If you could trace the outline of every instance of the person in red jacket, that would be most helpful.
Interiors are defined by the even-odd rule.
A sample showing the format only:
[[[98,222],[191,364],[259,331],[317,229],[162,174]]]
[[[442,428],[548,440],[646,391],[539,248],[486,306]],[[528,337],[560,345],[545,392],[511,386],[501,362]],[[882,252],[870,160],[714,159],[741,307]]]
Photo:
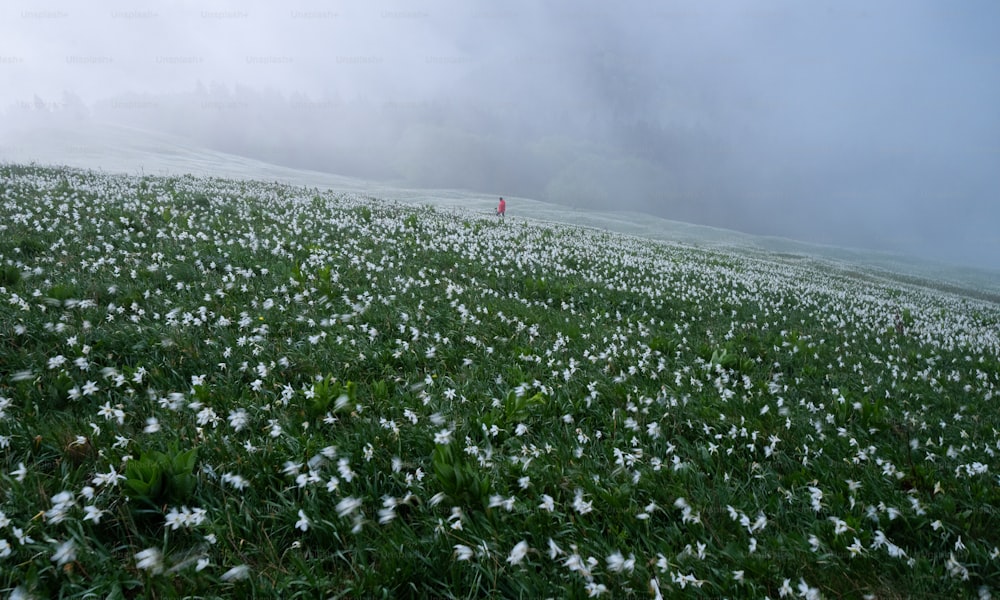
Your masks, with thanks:
[[[506,203],[502,197],[500,197],[498,206],[496,210],[496,214],[503,217],[505,216]]]

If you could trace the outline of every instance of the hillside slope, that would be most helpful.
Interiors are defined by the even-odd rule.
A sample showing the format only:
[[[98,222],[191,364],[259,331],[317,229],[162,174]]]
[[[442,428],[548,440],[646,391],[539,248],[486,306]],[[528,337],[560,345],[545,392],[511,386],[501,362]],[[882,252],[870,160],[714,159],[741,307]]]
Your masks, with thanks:
[[[61,165],[121,173],[175,176],[186,174],[279,182],[408,203],[445,207],[460,212],[492,214],[498,195],[479,191],[440,189],[414,189],[326,173],[294,169],[195,146],[183,138],[90,121],[49,128],[14,129],[4,132],[5,143],[0,144],[0,161]],[[811,244],[790,239],[752,235],[730,230],[685,223],[639,213],[595,211],[564,206],[527,198],[513,197],[501,192],[510,202],[510,216],[561,223],[566,223],[706,248],[737,249],[785,263],[811,261],[821,268],[856,272],[863,277],[891,277],[898,281],[941,287],[1000,302],[1000,273],[928,261],[890,253]]]
[[[125,175],[0,165],[0,592],[38,597],[117,596],[660,597],[966,596],[991,593],[1000,565],[1000,417],[994,409],[1000,377],[1000,308],[987,302],[728,251],[696,249],[591,229],[411,205],[261,181]]]

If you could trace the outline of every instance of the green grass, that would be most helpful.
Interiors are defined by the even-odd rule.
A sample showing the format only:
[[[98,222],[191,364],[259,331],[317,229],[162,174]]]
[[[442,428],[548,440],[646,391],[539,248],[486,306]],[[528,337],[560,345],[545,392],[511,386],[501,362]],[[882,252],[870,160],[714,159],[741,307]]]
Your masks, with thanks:
[[[922,597],[975,595],[1000,582],[1000,419],[993,407],[1000,373],[1000,311],[996,304],[922,288],[565,226],[440,211],[269,183],[187,177],[157,178],[8,165],[0,167],[0,591],[39,597],[576,597],[727,596]]]

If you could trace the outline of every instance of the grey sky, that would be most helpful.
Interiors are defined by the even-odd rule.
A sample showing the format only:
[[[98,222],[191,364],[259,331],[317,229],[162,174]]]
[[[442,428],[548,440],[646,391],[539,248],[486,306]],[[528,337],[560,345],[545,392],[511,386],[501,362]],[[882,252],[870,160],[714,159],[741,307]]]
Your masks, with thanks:
[[[459,0],[236,2],[81,2],[9,0],[0,9],[0,108],[11,122],[65,119],[65,102],[78,98],[88,117],[171,131],[215,147],[289,165],[435,187],[460,187],[589,207],[641,210],[669,218],[825,243],[870,247],[1000,269],[1000,36],[1000,4],[992,0],[783,1],[509,0],[503,3]]]

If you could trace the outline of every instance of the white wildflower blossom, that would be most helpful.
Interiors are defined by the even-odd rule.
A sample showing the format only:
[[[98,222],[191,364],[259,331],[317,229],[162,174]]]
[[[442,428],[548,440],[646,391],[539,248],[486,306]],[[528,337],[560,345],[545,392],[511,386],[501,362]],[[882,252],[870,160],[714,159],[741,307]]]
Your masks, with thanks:
[[[467,561],[472,559],[475,555],[474,550],[470,547],[466,545],[460,544],[455,544],[454,547],[456,557],[458,561]]]
[[[361,500],[353,497],[347,497],[338,502],[336,509],[339,517],[346,517],[352,515],[363,505]]]
[[[162,552],[156,548],[148,548],[135,554],[136,566],[137,568],[148,571],[153,574],[161,574],[164,570],[164,565]]]
[[[202,524],[207,517],[207,510],[200,508],[191,509],[184,505],[180,509],[171,508],[165,516],[165,525],[172,530],[176,530],[182,528],[193,528]]]
[[[249,416],[246,410],[242,408],[240,408],[230,412],[227,418],[229,425],[237,432],[242,431],[249,424]]]
[[[954,553],[950,553],[945,565],[949,575],[954,578],[966,581],[969,579],[969,570],[955,559]]]
[[[607,564],[609,571],[616,573],[626,572],[631,574],[634,570],[635,566],[635,558],[634,554],[630,554],[629,558],[626,559],[621,552],[617,551],[606,557]]]
[[[575,492],[573,504],[574,510],[581,515],[589,513],[593,510],[592,502],[584,500],[584,491],[578,488]]]
[[[221,481],[229,485],[238,490],[243,490],[249,487],[249,481],[240,475],[228,472],[221,475]]]
[[[76,543],[72,540],[68,540],[58,545],[55,551],[50,558],[51,561],[56,563],[59,567],[76,560]]]
[[[311,520],[307,516],[303,510],[299,509],[298,512],[298,519],[295,524],[295,528],[303,532],[307,532],[311,524]]]
[[[522,540],[515,545],[512,549],[506,560],[511,566],[517,565],[522,562],[530,549],[526,541]]]
[[[239,565],[228,570],[220,576],[221,580],[225,582],[231,582],[244,580],[250,577],[250,568],[246,565]]]

